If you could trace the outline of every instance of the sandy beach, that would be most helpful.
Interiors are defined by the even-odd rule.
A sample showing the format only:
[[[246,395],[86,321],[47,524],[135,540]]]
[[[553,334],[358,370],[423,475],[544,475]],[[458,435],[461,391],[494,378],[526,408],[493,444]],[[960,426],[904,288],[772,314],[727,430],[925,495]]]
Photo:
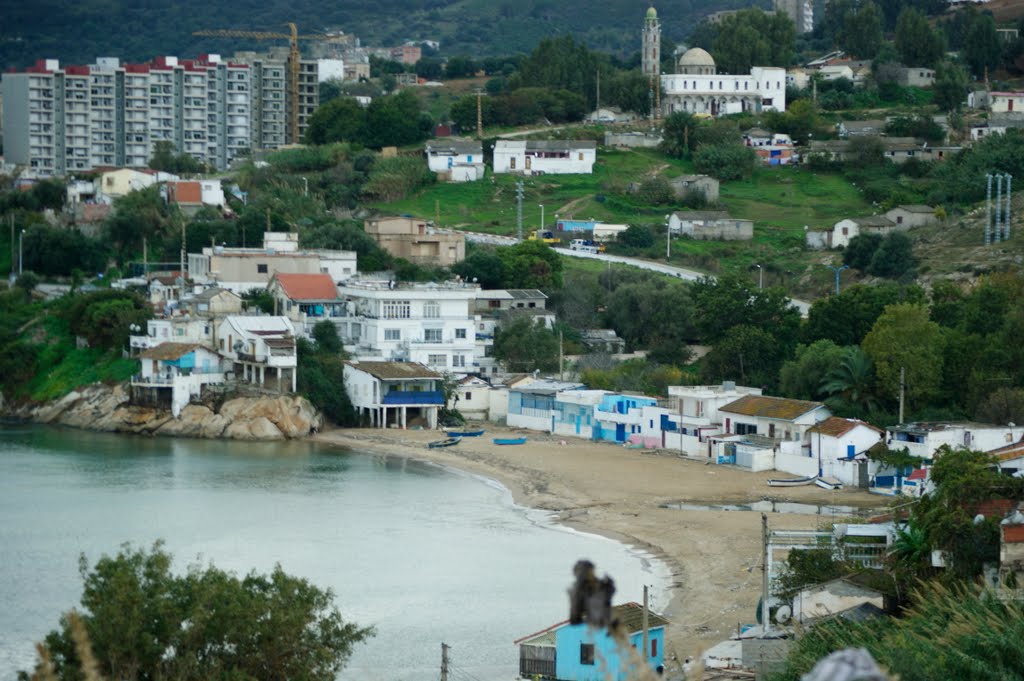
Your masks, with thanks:
[[[673,575],[672,599],[665,613],[671,620],[666,651],[684,659],[727,637],[741,623],[753,622],[761,585],[761,521],[759,512],[669,509],[661,505],[682,503],[701,505],[736,504],[765,500],[881,508],[885,500],[858,490],[825,491],[817,487],[771,488],[765,483],[769,477],[796,477],[772,472],[755,473],[681,457],[670,451],[628,449],[609,443],[598,443],[479,423],[487,431],[484,437],[464,439],[452,448],[428,449],[426,443],[444,438],[438,431],[339,429],[319,433],[314,439],[358,449],[414,457],[494,479],[510,489],[517,504],[555,512],[559,521],[580,530],[605,535],[646,550],[668,563]],[[773,528],[811,529],[834,522],[834,516],[769,513],[769,523]],[[491,437],[528,437],[523,446],[494,446]]]

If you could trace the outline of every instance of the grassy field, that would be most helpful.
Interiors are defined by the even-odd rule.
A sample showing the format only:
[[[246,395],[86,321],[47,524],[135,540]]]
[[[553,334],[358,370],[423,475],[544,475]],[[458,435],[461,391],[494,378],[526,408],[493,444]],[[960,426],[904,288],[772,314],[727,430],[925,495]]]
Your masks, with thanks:
[[[811,229],[826,228],[843,218],[873,213],[875,209],[863,199],[859,191],[840,176],[793,167],[758,168],[750,179],[722,183],[720,207],[735,216],[755,220],[755,238],[749,242],[724,242],[677,239],[672,242],[672,262],[715,273],[746,272],[756,280],[761,274],[756,265],[762,265],[765,286],[777,284],[806,293],[826,292],[830,273],[820,265],[835,255],[808,251],[803,248],[805,226]],[[657,174],[670,178],[695,171],[689,162],[670,158],[654,150],[601,150],[592,175],[552,175],[520,178],[508,175],[489,175],[481,182],[456,184],[439,183],[406,200],[373,206],[383,213],[408,214],[427,219],[439,218],[439,225],[504,235],[516,234],[515,182],[524,181],[523,223],[525,235],[540,226],[542,204],[546,225],[551,226],[557,217],[597,220],[614,223],[663,225],[667,214],[681,207],[643,205],[635,195],[626,194],[627,185]],[[664,244],[651,248],[648,257],[664,257]]]

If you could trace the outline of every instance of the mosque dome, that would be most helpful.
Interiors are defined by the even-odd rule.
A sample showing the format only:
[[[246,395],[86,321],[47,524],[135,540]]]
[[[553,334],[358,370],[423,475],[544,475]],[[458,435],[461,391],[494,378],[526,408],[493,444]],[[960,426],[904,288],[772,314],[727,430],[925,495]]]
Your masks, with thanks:
[[[647,10],[646,17],[648,19],[655,19],[657,18],[657,14],[656,9],[652,6]]]
[[[696,47],[688,50],[678,59],[678,73],[683,74],[715,74],[716,68],[715,62],[712,56],[706,50]]]

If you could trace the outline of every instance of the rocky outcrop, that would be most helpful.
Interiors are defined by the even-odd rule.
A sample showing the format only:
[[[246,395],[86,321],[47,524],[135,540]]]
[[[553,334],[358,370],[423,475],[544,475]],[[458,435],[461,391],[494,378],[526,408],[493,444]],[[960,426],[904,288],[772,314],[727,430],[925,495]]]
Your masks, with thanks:
[[[43,423],[51,423],[101,431],[203,438],[222,438],[259,441],[282,440],[303,437],[323,426],[322,416],[308,400],[300,396],[282,396],[238,397],[227,400],[218,409],[206,404],[190,404],[184,407],[178,418],[174,418],[168,410],[131,404],[130,395],[123,385],[114,386],[94,385],[70,393],[57,401],[34,407],[25,407],[15,412],[15,416]]]

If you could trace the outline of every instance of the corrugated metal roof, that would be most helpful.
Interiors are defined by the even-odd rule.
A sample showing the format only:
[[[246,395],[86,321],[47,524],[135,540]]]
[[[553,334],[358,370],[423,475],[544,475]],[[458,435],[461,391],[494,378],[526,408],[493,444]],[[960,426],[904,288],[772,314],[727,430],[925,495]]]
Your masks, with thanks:
[[[718,409],[724,411],[744,415],[775,419],[792,420],[817,408],[824,407],[823,403],[759,395],[747,395]]]

